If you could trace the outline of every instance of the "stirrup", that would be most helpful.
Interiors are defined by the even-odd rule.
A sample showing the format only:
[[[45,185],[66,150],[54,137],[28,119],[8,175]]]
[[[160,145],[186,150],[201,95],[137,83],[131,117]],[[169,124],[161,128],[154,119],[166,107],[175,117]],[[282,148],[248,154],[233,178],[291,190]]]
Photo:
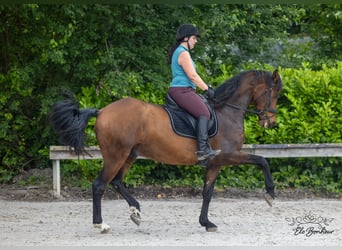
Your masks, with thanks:
[[[214,159],[215,157],[221,153],[221,149],[216,149],[218,150],[210,150],[209,155],[210,159]]]
[[[216,150],[209,149],[211,150],[207,153],[202,152],[204,151],[197,151],[198,161],[202,161],[208,158],[213,159],[219,154],[221,153],[221,150],[220,149]]]
[[[200,161],[206,160],[209,156],[210,158],[210,153],[206,153],[203,151],[197,151],[197,160]]]

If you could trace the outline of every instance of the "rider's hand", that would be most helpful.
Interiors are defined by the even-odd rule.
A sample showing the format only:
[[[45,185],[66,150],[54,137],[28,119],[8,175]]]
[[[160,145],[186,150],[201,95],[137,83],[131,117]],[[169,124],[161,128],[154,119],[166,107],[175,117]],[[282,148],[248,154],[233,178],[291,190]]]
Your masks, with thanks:
[[[205,96],[206,95],[208,99],[213,100],[215,96],[215,93],[214,88],[213,90],[211,86],[208,86],[208,88],[205,92]]]

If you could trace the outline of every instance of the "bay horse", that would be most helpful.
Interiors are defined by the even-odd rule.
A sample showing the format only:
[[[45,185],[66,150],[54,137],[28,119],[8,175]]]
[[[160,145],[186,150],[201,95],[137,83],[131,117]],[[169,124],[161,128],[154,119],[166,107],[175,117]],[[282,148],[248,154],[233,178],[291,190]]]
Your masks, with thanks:
[[[97,140],[103,157],[103,167],[98,176],[93,182],[92,186],[93,202],[93,221],[94,227],[99,228],[102,234],[110,231],[110,226],[103,222],[101,210],[101,199],[107,185],[111,184],[115,189],[127,202],[130,208],[132,221],[139,225],[141,221],[140,203],[123,186],[123,178],[138,156],[148,158],[168,165],[196,165],[197,161],[196,152],[197,148],[195,139],[184,137],[176,134],[173,130],[167,113],[161,105],[151,104],[135,98],[128,97],[115,101],[101,109],[90,108],[80,109],[76,99],[66,99],[56,103],[52,106],[50,117],[52,127],[62,143],[71,146],[79,154],[84,152],[84,130],[91,117],[96,117],[95,131]],[[273,182],[268,162],[261,156],[249,154],[241,151],[245,138],[244,129],[244,118],[247,112],[251,112],[257,115],[259,125],[266,128],[274,127],[276,123],[276,106],[278,95],[282,88],[282,81],[278,71],[249,70],[240,73],[231,78],[215,89],[215,96],[213,100],[209,100],[215,111],[217,117],[218,127],[217,134],[210,139],[211,147],[223,150],[220,154],[213,159],[209,160],[204,178],[203,199],[199,222],[208,232],[217,231],[217,226],[208,219],[209,204],[213,195],[214,187],[221,166],[244,164],[252,164],[260,166],[264,173],[266,191],[264,196],[270,207],[275,196]],[[254,105],[254,110],[248,109],[250,105]]]

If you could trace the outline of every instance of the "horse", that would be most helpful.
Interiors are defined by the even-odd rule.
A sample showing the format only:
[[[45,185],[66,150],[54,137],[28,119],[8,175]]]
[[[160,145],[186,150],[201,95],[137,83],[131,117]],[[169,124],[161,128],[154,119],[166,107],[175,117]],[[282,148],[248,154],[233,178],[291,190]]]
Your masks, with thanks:
[[[67,98],[52,105],[50,116],[51,126],[62,143],[70,146],[79,154],[84,153],[85,147],[84,131],[90,118],[96,116],[95,130],[97,139],[103,158],[103,166],[99,174],[92,184],[93,208],[93,226],[100,229],[100,233],[106,233],[110,230],[110,226],[103,222],[101,210],[101,199],[107,186],[112,185],[115,189],[128,203],[132,221],[138,225],[141,221],[141,211],[139,202],[130,194],[123,184],[123,178],[136,159],[142,157],[170,165],[197,165],[196,140],[176,134],[171,125],[169,116],[162,105],[153,104],[131,97],[127,97],[114,101],[101,109],[91,108],[79,108],[79,104],[75,99]],[[263,172],[265,180],[265,200],[271,206],[275,197],[274,186],[268,162],[264,157],[246,153],[241,150],[245,139],[244,126],[244,117],[248,111],[258,116],[258,122],[261,127],[270,128],[276,126],[276,106],[279,93],[282,88],[282,81],[278,71],[248,70],[237,74],[214,89],[215,95],[209,102],[216,114],[218,126],[217,133],[209,139],[211,147],[223,150],[213,159],[209,159],[205,169],[201,211],[198,222],[209,232],[216,232],[217,226],[208,219],[208,212],[214,189],[215,184],[220,168],[229,165],[251,164],[260,166]],[[249,109],[250,104],[254,109]]]

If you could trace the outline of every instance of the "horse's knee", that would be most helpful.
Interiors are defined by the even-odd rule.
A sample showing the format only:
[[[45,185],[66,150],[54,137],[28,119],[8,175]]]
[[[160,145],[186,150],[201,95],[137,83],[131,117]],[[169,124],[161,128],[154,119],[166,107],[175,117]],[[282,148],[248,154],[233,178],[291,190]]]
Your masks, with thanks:
[[[275,195],[274,189],[275,187],[270,169],[268,161],[263,157],[262,156],[252,155],[253,162],[262,168],[264,174],[266,190],[269,195],[274,199]]]
[[[251,158],[252,158],[252,162],[260,167],[264,170],[270,169],[269,168],[269,164],[268,162],[264,157],[256,155],[252,155]]]

